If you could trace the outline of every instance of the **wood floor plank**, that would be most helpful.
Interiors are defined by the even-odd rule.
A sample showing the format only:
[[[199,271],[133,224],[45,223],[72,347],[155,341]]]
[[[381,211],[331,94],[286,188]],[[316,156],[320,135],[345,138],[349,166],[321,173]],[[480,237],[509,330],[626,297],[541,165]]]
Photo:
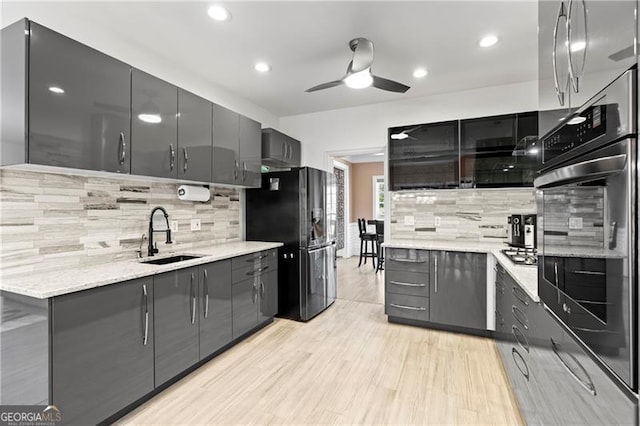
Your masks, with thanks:
[[[357,259],[340,259],[338,266],[338,298],[332,307],[307,324],[280,319],[211,361],[132,412],[117,423],[124,425],[149,424],[507,424],[523,424],[494,343],[491,339],[389,323],[384,314],[384,273],[374,273],[369,266],[357,268]]]

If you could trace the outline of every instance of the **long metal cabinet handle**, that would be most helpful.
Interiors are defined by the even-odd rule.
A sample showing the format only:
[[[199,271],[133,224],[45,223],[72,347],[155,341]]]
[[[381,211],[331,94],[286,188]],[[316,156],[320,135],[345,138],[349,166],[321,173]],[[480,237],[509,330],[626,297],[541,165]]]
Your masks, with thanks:
[[[438,256],[434,257],[434,279],[435,293],[439,292],[438,291]]]
[[[285,159],[287,158],[287,142],[285,141],[283,141],[282,146],[282,158]]]
[[[234,180],[237,180],[238,176],[238,161],[236,160],[234,160]]]
[[[526,337],[522,331],[515,325],[512,325],[512,333],[519,345],[528,353],[530,352],[530,346]]]
[[[206,268],[203,273],[203,275],[205,298],[204,316],[205,320],[208,316],[209,304],[209,295],[208,276],[208,272]]]
[[[286,158],[290,160],[292,157],[292,150],[291,143],[288,141],[286,142],[288,150],[287,156]]]
[[[605,276],[607,274],[604,272],[597,271],[577,270],[573,270],[569,272],[576,274],[589,275],[601,276]]]
[[[560,304],[561,302],[561,295],[559,285],[558,266],[558,262],[554,262],[554,276],[556,291],[557,299],[557,303]]]
[[[596,395],[596,389],[591,378],[585,369],[582,365],[571,353],[566,353],[575,363],[582,371],[582,372],[586,377],[587,381],[586,382],[580,379],[576,373],[570,368],[568,364],[560,354],[558,346],[554,339],[550,338],[551,343],[553,351],[563,365],[569,372],[574,379],[579,383],[589,392],[594,396]]]
[[[188,154],[186,146],[184,149],[183,147],[183,153],[184,161],[183,168],[183,172],[186,173],[188,168]]]
[[[579,80],[584,69],[586,55],[588,48],[588,37],[586,7],[583,0],[578,0],[583,2],[583,13],[585,33],[585,47],[582,51],[582,69],[577,73],[573,65],[571,46],[572,42],[571,37],[571,31],[572,7],[575,0],[569,0],[567,9],[568,9],[566,24],[567,32],[567,41],[566,45],[569,67],[569,74],[572,86],[576,93],[580,93]]]
[[[243,161],[242,179],[243,183],[246,179],[246,174],[247,170],[246,163],[247,162]]]
[[[265,288],[263,280],[260,280],[260,295],[261,299],[264,299],[265,295]]]
[[[521,288],[517,286],[512,286],[512,294],[521,302],[526,306],[529,306],[529,302],[527,296]]]
[[[420,311],[426,311],[426,308],[422,307],[415,307],[403,305],[400,305],[392,303],[391,302],[390,306],[397,308],[409,310]]]
[[[257,293],[257,284],[255,279],[252,288],[252,304],[254,304],[256,303]]]
[[[195,277],[193,271],[191,274],[191,300],[192,298],[191,307],[191,324],[195,324],[196,315],[196,294],[194,290],[194,285]]]
[[[143,345],[146,346],[148,342],[148,334],[149,320],[148,299],[148,295],[147,288],[146,284],[143,284],[142,288],[143,292],[144,304],[144,328],[143,341]]]
[[[560,89],[560,86],[558,73],[557,60],[558,28],[560,24],[560,20],[563,16],[566,21],[566,13],[564,3],[562,0],[557,16],[553,34],[552,59],[553,72],[554,82],[556,93],[560,106],[565,106],[565,92]]]
[[[426,261],[424,260],[420,260],[402,259],[398,259],[392,258],[390,259],[397,262],[408,263],[426,263]]]
[[[119,163],[120,165],[124,165],[126,158],[126,141],[124,132],[119,133],[119,146],[120,150],[119,155]]]
[[[515,319],[527,330],[529,329],[528,320],[525,314],[517,307],[512,305],[512,313]]]
[[[625,170],[627,162],[627,154],[620,154],[612,156],[598,158],[563,167],[547,173],[535,179],[533,185],[537,188],[546,188],[558,186],[562,184],[585,182],[590,181],[619,173]]]
[[[516,366],[526,379],[528,382],[530,373],[526,362],[522,355],[518,352],[516,348],[514,348],[516,347],[512,348],[512,357]],[[521,362],[519,364],[516,359],[516,355],[517,355]],[[521,363],[523,367],[520,366]]]
[[[169,166],[170,164],[170,170],[173,170],[175,165],[175,151],[172,143],[170,143],[169,146],[170,157],[170,161]]]
[[[259,256],[251,259],[246,260],[246,262],[250,263],[259,260],[261,260],[269,256],[268,254],[264,254]]]
[[[413,287],[426,287],[426,284],[418,284],[403,282],[395,281],[391,280],[390,283],[402,286]]]

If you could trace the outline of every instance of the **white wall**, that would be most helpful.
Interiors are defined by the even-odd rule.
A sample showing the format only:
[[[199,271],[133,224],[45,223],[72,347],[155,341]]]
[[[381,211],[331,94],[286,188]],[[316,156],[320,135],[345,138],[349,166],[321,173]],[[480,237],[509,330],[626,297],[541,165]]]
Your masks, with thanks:
[[[145,49],[129,43],[118,37],[117,27],[119,23],[115,22],[110,28],[103,28],[92,23],[86,22],[71,13],[66,12],[64,6],[60,5],[54,8],[42,6],[41,2],[3,2],[1,22],[2,28],[25,17],[58,32],[160,78],[262,123],[262,127],[278,127],[279,119],[276,115],[257,105],[193,73],[189,72],[169,58],[154,54]],[[91,7],[89,3],[84,7]]]
[[[329,153],[366,151],[372,149],[379,149],[387,145],[387,127],[476,117],[533,110],[538,110],[538,90],[537,81],[527,82],[403,100],[395,102],[321,112],[280,118],[280,130],[302,141],[303,165],[330,170]]]

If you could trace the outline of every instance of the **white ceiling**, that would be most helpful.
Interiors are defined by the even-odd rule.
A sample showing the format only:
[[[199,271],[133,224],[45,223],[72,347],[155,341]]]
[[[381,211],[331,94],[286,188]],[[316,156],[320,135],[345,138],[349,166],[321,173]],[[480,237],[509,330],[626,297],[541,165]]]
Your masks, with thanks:
[[[195,77],[203,78],[281,117],[286,116],[418,97],[433,94],[535,80],[537,76],[537,1],[450,1],[375,2],[351,1],[223,2],[234,16],[230,23],[216,23],[207,16],[208,2],[72,2],[63,4],[55,2],[2,2],[2,27],[25,16],[43,23],[74,20],[105,37],[116,37],[146,56],[153,55]],[[405,94],[391,93],[372,88],[354,90],[343,86],[312,93],[303,92],[309,87],[342,77],[351,58],[348,41],[356,37],[367,37],[375,44],[374,74],[410,85],[411,89]],[[496,33],[502,40],[492,48],[482,49],[476,43],[486,33]],[[260,75],[252,68],[256,60],[264,60],[272,64],[272,72]],[[414,66],[428,67],[429,75],[420,81],[411,76]],[[117,52],[106,52],[118,57]]]

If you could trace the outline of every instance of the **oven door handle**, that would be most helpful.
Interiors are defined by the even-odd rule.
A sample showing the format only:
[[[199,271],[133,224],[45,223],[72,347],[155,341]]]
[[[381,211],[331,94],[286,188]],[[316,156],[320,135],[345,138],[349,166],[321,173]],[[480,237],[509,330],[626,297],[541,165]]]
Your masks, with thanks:
[[[616,174],[624,171],[627,164],[627,154],[620,154],[618,155],[603,157],[578,163],[551,171],[539,177],[534,180],[534,186],[539,189],[542,188],[548,188],[573,183],[585,182]]]

